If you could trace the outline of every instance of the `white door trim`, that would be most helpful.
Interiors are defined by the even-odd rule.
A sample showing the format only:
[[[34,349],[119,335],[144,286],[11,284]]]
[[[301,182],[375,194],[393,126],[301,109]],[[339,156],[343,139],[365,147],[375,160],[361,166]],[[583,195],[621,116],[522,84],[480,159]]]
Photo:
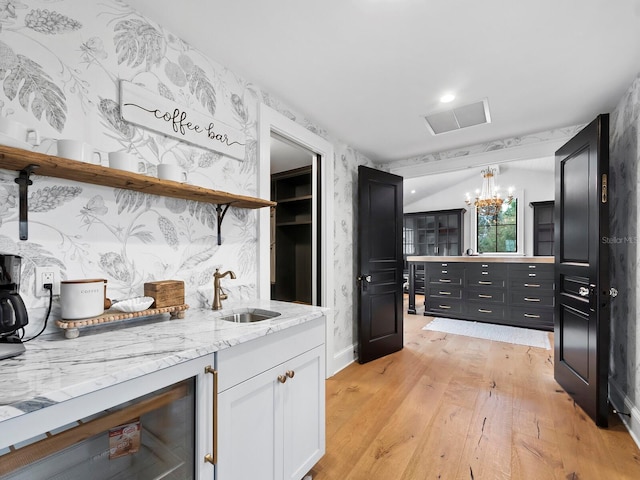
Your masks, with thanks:
[[[334,197],[334,149],[332,144],[271,108],[261,103],[259,107],[258,142],[258,197],[266,199],[270,198],[270,151],[271,133],[273,132],[321,156],[321,208],[320,223],[322,227],[320,252],[322,265],[320,306],[333,308],[334,288],[334,255],[333,251],[334,233],[333,201]],[[260,299],[270,299],[270,223],[269,210],[264,208],[258,210],[258,295]],[[333,376],[334,370],[333,310],[326,313],[325,345],[326,349],[326,377]]]

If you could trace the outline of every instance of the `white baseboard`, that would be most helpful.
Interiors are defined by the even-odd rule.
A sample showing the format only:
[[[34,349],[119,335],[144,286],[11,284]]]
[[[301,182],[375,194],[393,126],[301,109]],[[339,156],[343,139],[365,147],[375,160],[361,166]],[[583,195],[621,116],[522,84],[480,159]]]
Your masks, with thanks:
[[[614,409],[620,412],[629,413],[630,417],[626,415],[619,415],[636,444],[640,447],[640,409],[636,406],[632,402],[613,381],[609,380],[609,400]]]
[[[355,345],[350,345],[334,355],[333,362],[334,371],[333,374],[335,374],[345,368],[356,360],[355,351]]]

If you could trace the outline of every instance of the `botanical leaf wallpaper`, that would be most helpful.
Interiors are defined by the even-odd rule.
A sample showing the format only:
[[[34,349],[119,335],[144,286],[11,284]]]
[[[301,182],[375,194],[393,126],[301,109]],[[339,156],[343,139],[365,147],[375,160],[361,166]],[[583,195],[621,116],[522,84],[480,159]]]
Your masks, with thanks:
[[[370,160],[260,87],[210,59],[150,19],[139,14],[121,0],[0,0],[0,117],[9,117],[38,130],[43,140],[37,151],[56,154],[56,139],[84,140],[103,154],[117,150],[135,155],[140,173],[155,176],[159,163],[174,163],[187,173],[189,183],[213,189],[256,196],[258,182],[257,159],[257,111],[261,102],[331,142],[334,147],[334,279],[333,316],[334,356],[350,357],[356,340],[356,291],[355,287],[357,166],[361,164],[373,166]],[[232,299],[250,299],[256,297],[258,228],[256,211],[230,208],[224,219],[221,246],[217,245],[217,228],[213,205],[34,175],[29,191],[29,240],[18,240],[18,186],[14,181],[17,172],[0,169],[0,252],[23,256],[22,294],[29,311],[28,336],[40,330],[48,301],[34,296],[35,267],[57,265],[64,279],[106,278],[109,297],[117,299],[141,294],[144,282],[174,278],[185,281],[187,303],[194,307],[210,306],[213,294],[212,277],[216,267],[234,270],[238,279],[223,282]],[[123,121],[120,113],[118,89],[122,79],[232,126],[246,136],[245,159],[238,160],[176,140]],[[612,182],[625,185],[611,213],[621,234],[636,235],[637,221],[627,222],[629,210],[637,216],[638,162],[637,137],[640,87],[637,80],[616,113],[618,160],[612,160]],[[625,320],[636,318],[637,281],[634,276],[629,284],[628,299],[614,307],[614,381],[627,396],[640,395],[640,366],[636,360],[637,342],[636,324]],[[563,129],[407,159],[393,166],[412,165],[521,145],[570,135]],[[635,245],[626,245],[627,251],[616,250],[612,266],[619,288],[636,269],[639,257]],[[60,313],[56,302],[52,318]]]
[[[106,166],[106,152],[125,151],[136,156],[140,173],[154,176],[159,163],[176,163],[186,172],[190,183],[208,188],[255,196],[257,191],[257,104],[264,103],[333,143],[336,152],[335,201],[336,222],[335,263],[336,293],[333,307],[336,351],[350,349],[353,342],[354,308],[353,183],[358,164],[370,161],[336,139],[273,96],[215,62],[119,0],[0,0],[0,114],[38,130],[44,141],[35,150],[56,155],[56,139],[84,140],[102,154],[102,163]],[[253,210],[229,208],[222,228],[223,245],[217,246],[217,226],[214,205],[33,175],[29,193],[29,240],[18,241],[18,189],[15,172],[0,169],[0,252],[23,255],[22,293],[31,315],[28,333],[39,331],[48,301],[34,296],[34,267],[57,265],[64,279],[107,278],[108,296],[115,299],[142,294],[144,282],[165,279],[185,280],[187,303],[193,306],[209,306],[213,297],[212,276],[216,267],[235,270],[238,279],[224,282],[231,298],[254,298],[257,294],[257,213]],[[128,81],[227,124],[247,135],[245,157],[241,161],[170,138],[124,121],[120,113],[118,90],[120,80]]]
[[[610,230],[608,239],[603,239],[610,247],[610,284],[618,290],[618,296],[611,301],[610,394],[614,407],[622,411],[630,411],[635,419],[629,421],[636,429],[640,418],[640,337],[638,333],[638,299],[640,299],[640,282],[638,276],[640,264],[640,252],[638,248],[638,219],[639,211],[638,192],[640,188],[640,148],[640,77],[638,77],[627,91],[616,108],[610,115],[610,168],[609,195]]]

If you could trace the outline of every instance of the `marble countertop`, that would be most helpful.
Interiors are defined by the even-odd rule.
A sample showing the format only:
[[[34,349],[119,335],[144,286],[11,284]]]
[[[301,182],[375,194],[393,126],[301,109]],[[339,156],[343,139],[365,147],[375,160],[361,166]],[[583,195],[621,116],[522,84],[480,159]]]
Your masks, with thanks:
[[[79,338],[65,339],[63,330],[26,343],[26,353],[0,361],[0,422],[73,398],[196,358],[315,319],[323,315],[328,308],[265,300],[252,300],[234,303],[228,301],[220,311],[205,309],[188,309],[184,319],[170,320],[168,314],[141,318],[121,323],[82,329]],[[281,312],[279,317],[251,324],[242,324],[223,321],[218,318],[231,313],[241,313],[254,308]]]
[[[500,256],[479,255],[475,256],[407,256],[407,262],[473,262],[496,263],[554,263],[556,257],[550,256]]]

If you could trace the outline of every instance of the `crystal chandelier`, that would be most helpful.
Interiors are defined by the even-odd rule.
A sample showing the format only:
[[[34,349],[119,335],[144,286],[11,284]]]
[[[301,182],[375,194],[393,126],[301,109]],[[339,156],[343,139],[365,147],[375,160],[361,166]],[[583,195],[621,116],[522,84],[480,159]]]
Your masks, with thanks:
[[[475,199],[472,199],[469,193],[466,193],[466,204],[470,206],[472,205],[476,208],[479,215],[483,215],[496,217],[502,208],[508,206],[513,199],[513,187],[509,187],[507,197],[503,199],[500,192],[500,187],[495,184],[495,179],[496,169],[488,167],[481,172],[483,179],[482,190],[478,189],[475,193]]]

